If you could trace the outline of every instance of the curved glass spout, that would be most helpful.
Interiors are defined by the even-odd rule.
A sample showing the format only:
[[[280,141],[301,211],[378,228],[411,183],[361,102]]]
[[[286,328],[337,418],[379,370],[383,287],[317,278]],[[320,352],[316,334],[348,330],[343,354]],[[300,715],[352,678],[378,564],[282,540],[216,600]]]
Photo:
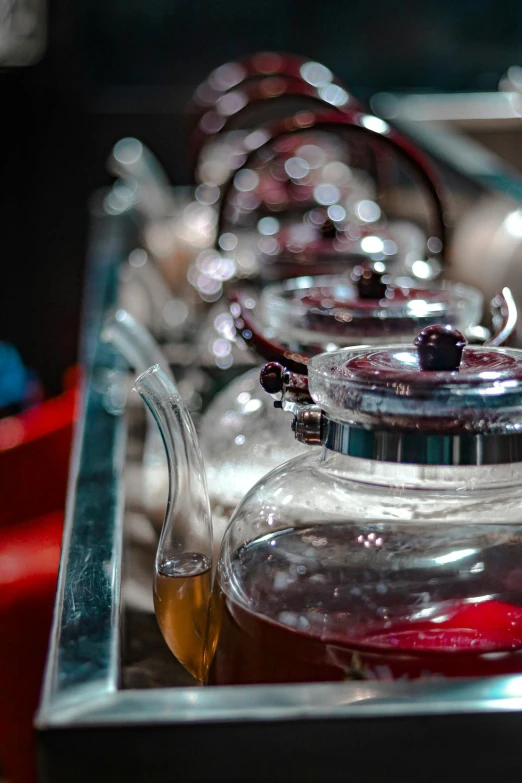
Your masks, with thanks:
[[[171,193],[168,177],[154,154],[139,140],[135,138],[123,138],[116,143],[107,163],[109,171],[122,179],[136,196],[136,207],[147,221],[172,215],[175,207]]]
[[[169,376],[158,364],[139,376],[134,386],[154,416],[162,436],[167,456],[169,475],[169,493],[166,513],[157,553],[154,586],[154,600],[157,618],[164,637],[171,650],[182,664],[198,679],[205,680],[207,665],[205,650],[207,638],[212,566],[212,528],[210,508],[203,462],[194,426],[188,410]]]
[[[157,364],[162,367],[171,382],[175,383],[170,367],[159,346],[148,330],[124,309],[120,308],[107,317],[101,335],[102,340],[110,344],[119,351],[129,366],[139,374],[143,373],[150,367]],[[139,500],[141,507],[145,509],[154,527],[158,529],[162,524],[169,483],[169,476],[160,432],[151,418],[147,415],[147,426],[143,454],[142,484]]]
[[[140,374],[145,373],[147,369],[155,365],[162,367],[172,382],[173,378],[168,363],[160,348],[148,330],[144,327],[125,310],[120,308],[106,319],[102,332],[102,339],[106,342],[111,343],[122,355],[128,364]]]

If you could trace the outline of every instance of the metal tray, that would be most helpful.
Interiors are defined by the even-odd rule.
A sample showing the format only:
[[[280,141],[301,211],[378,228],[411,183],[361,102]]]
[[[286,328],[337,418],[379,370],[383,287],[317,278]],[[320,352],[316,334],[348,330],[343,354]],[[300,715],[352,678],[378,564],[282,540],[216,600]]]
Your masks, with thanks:
[[[121,595],[124,467],[126,448],[126,418],[106,405],[122,367],[116,355],[98,339],[102,314],[116,303],[118,292],[118,266],[131,248],[132,228],[126,217],[93,216],[82,347],[85,372],[82,414],[77,429],[71,468],[67,515],[55,614],[41,704],[36,721],[41,783],[105,783],[161,780],[192,781],[344,781],[348,779],[414,781],[462,780],[472,775],[477,780],[489,780],[494,775],[505,781],[519,779],[522,759],[519,736],[522,725],[522,676],[485,679],[419,682],[362,682],[277,686],[131,688],[121,686],[122,599]]]

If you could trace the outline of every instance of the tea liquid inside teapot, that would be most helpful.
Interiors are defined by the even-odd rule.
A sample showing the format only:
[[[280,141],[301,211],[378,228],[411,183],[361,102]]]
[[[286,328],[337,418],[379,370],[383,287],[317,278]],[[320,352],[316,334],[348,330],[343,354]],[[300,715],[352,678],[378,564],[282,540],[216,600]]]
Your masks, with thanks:
[[[212,610],[214,630],[221,626],[208,678],[210,684],[291,682],[410,678],[437,676],[480,676],[522,671],[522,530],[508,525],[394,524],[322,524],[283,530],[262,537],[238,549],[229,560],[226,572],[222,565],[218,573]]]

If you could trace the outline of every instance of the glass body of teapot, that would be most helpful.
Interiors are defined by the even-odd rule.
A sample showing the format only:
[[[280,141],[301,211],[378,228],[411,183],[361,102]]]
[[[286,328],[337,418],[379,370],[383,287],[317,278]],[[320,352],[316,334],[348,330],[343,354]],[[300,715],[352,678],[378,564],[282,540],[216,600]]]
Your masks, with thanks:
[[[321,443],[323,448],[295,458],[262,477],[237,507],[224,538],[211,592],[211,549],[205,539],[210,513],[198,494],[192,515],[175,511],[178,500],[191,494],[181,483],[172,497],[158,552],[155,584],[158,620],[168,642],[168,623],[177,628],[179,644],[170,648],[198,678],[211,684],[296,682],[488,675],[522,671],[522,435],[522,352],[510,349],[466,347],[461,335],[449,327],[427,326],[412,345],[349,348],[313,357],[308,366],[309,404],[295,404],[282,379],[282,406],[294,411],[296,437],[307,443]],[[169,438],[172,397],[166,397],[158,367],[138,379],[137,387]],[[178,602],[162,604],[167,579],[176,579]],[[177,559],[170,577],[165,564]],[[193,665],[184,653],[191,645]],[[191,483],[199,467],[192,465]]]

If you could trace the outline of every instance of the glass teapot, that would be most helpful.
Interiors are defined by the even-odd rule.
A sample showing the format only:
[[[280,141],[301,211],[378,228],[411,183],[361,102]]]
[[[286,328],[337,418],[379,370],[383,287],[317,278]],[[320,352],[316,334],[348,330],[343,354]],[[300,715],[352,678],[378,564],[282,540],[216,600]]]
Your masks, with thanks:
[[[445,237],[444,206],[439,185],[430,165],[410,142],[378,118],[361,112],[345,111],[342,117],[330,113],[288,118],[285,122],[265,127],[262,144],[248,154],[243,165],[225,185],[219,207],[216,250],[198,257],[187,278],[202,297],[211,296],[218,300],[222,291],[238,284],[237,278],[248,277],[252,288],[260,288],[269,281],[292,279],[304,275],[347,274],[355,267],[367,262],[377,262],[395,275],[407,274],[423,287],[439,275],[444,258]],[[301,199],[294,199],[294,207],[275,217],[259,217],[256,230],[239,227],[236,199],[244,192],[236,177],[249,171],[253,174],[259,162],[274,164],[284,152],[300,153],[289,160],[306,162],[304,149],[311,151],[309,137],[326,133],[335,136],[345,154],[377,153],[392,166],[395,179],[385,179],[386,168],[380,160],[375,174],[379,192],[344,198],[336,178],[337,163],[342,171],[350,173],[349,182],[353,182],[352,174],[339,159],[324,181],[330,194],[316,192],[307,208]],[[238,350],[236,341],[229,339],[230,320],[222,300],[211,308],[198,339],[198,350],[202,364],[227,368],[241,366],[247,354]],[[397,199],[397,182],[409,193],[409,197]],[[296,177],[295,187],[305,190],[306,178]],[[222,280],[224,267],[228,277],[226,282]]]
[[[241,165],[223,185],[216,228],[217,247],[227,248],[233,240],[236,256],[244,250],[243,218],[258,225],[257,249],[261,254],[255,272],[263,280],[293,278],[304,265],[309,273],[337,271],[351,259],[352,266],[369,256],[387,256],[388,267],[393,263],[396,269],[409,270],[415,260],[426,259],[425,269],[431,267],[430,279],[440,272],[444,254],[445,236],[444,208],[438,179],[429,162],[409,140],[378,117],[346,108],[342,113],[320,112],[294,116],[264,127],[262,136],[245,157]],[[274,203],[271,217],[259,210],[259,206],[243,205],[242,198],[250,193],[243,179],[261,183],[266,168],[268,180],[281,184],[283,175],[291,182],[294,196],[278,196]],[[320,138],[336,139],[338,149],[334,159],[328,162],[324,168],[312,166],[308,160],[311,149],[321,151]],[[248,231],[248,249],[252,249],[252,231]],[[404,214],[405,203],[409,203],[409,216]],[[371,166],[373,156],[377,162]]]
[[[156,418],[166,444],[170,468],[176,471],[156,561],[155,598],[158,621],[170,648],[195,676],[210,684],[261,683],[469,676],[522,671],[522,350],[468,346],[460,331],[436,324],[423,329],[414,342],[381,347],[358,346],[316,356],[308,363],[308,380],[300,382],[289,372],[272,364],[264,374],[279,380],[283,407],[294,412],[294,432],[303,443],[321,444],[322,450],[294,458],[260,480],[237,507],[224,537],[212,587],[210,513],[201,458],[189,423],[167,376],[156,365],[139,378],[135,386]]]
[[[451,324],[464,332],[468,339],[481,342],[488,339],[499,345],[514,326],[516,315],[509,292],[494,303],[496,312],[505,312],[499,330],[493,335],[480,324],[482,313],[482,296],[473,288],[447,282],[422,288],[410,280],[395,281],[370,266],[359,266],[351,273],[341,276],[303,277],[267,287],[259,296],[243,292],[234,294],[229,318],[236,323],[236,338],[249,345],[262,359],[280,361],[294,372],[306,374],[306,365],[313,355],[348,345],[411,340],[423,327],[437,322]],[[272,469],[303,452],[303,446],[281,424],[280,415],[259,384],[259,368],[254,368],[239,376],[214,398],[200,420],[199,432],[207,473],[216,537],[223,531],[234,508],[254,483]]]
[[[243,352],[256,359],[246,346],[251,345],[258,357],[282,362],[297,373],[306,373],[306,363],[312,355],[344,345],[411,339],[422,327],[437,320],[453,324],[473,340],[488,338],[496,344],[503,342],[513,329],[516,313],[508,291],[493,304],[501,322],[494,336],[478,324],[482,311],[482,298],[476,290],[459,284],[447,283],[422,289],[403,279],[401,287],[371,267],[358,267],[351,275],[313,278],[306,277],[267,287],[257,301],[248,293],[236,293],[231,306],[233,313],[219,315],[220,322],[227,327],[215,342],[217,352],[232,339],[243,344]],[[281,423],[280,415],[259,384],[259,370],[257,366],[236,378],[217,394],[199,420],[198,430],[204,461],[213,519],[215,547],[218,547],[233,510],[249,489],[269,471],[307,449]],[[108,317],[103,335],[139,374],[157,362],[169,373],[167,361],[153,337],[122,309]],[[141,500],[155,526],[161,525],[168,480],[161,444],[154,428],[146,436]]]

